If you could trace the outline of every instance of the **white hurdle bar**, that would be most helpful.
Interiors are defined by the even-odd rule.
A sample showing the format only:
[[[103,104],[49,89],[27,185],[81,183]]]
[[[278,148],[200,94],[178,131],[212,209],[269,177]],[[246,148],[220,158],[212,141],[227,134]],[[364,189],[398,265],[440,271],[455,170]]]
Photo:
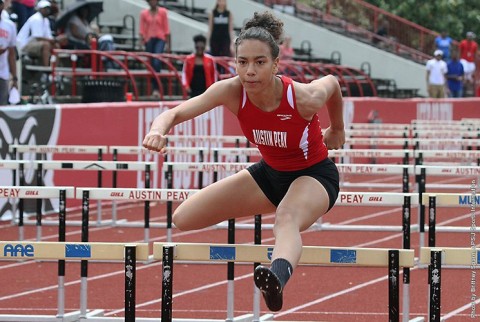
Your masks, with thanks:
[[[449,146],[455,145],[461,147],[476,147],[480,146],[480,140],[476,139],[469,139],[447,138],[411,138],[412,144],[416,149],[423,149],[424,146],[436,145]],[[445,151],[447,150],[442,150]],[[466,150],[461,150],[464,151]]]
[[[390,184],[382,183],[384,184],[366,183],[355,183],[347,182],[344,180],[340,180],[341,187],[368,187],[391,188],[401,188],[404,193],[410,191],[409,184],[410,186],[410,174],[414,174],[414,165],[375,164],[349,164],[341,163],[336,165],[340,174],[340,175],[351,174],[374,175],[401,175],[401,184]]]
[[[270,263],[273,245],[221,244],[183,243],[154,243],[153,256],[155,260],[162,260],[163,264],[162,305],[162,322],[172,321],[173,275],[173,265],[175,260],[186,261],[215,262],[223,262]],[[304,246],[299,264],[372,267],[388,267],[389,295],[389,314],[392,321],[399,321],[399,267],[407,268],[414,267],[414,250],[396,249],[352,248]],[[403,301],[409,301],[404,296]]]
[[[75,187],[51,187],[29,186],[0,186],[0,198],[6,198],[19,199],[19,216],[18,220],[19,240],[24,240],[24,224],[23,199],[36,199],[36,200],[52,198],[57,198],[60,200],[59,205],[59,219],[58,223],[65,221],[66,199],[75,197]],[[39,242],[42,234],[41,227],[42,222],[41,203],[37,203],[36,218],[36,238]]]
[[[406,138],[410,136],[410,129],[390,129],[374,128],[369,129],[345,129],[345,133],[347,137],[347,142],[349,137],[378,137],[380,138],[385,137],[389,137]]]
[[[98,157],[104,154],[108,151],[108,146],[80,145],[30,145],[10,144],[9,147],[9,153],[27,153],[50,154],[56,153],[59,154],[97,154]]]
[[[0,241],[0,260],[57,260],[64,263],[67,260],[81,261],[82,265],[80,295],[80,311],[73,312],[66,314],[64,310],[65,296],[63,277],[59,275],[58,296],[58,313],[56,316],[40,315],[0,315],[0,321],[24,321],[28,322],[37,321],[76,321],[93,318],[98,315],[103,315],[104,310],[94,310],[87,313],[87,277],[86,270],[83,269],[83,263],[93,260],[100,261],[124,261],[125,265],[125,321],[135,321],[135,301],[136,261],[146,261],[149,257],[148,243],[109,243],[57,242],[37,242],[15,241]]]
[[[412,137],[418,138],[422,138],[432,137],[436,138],[440,137],[451,138],[457,138],[461,139],[468,138],[478,138],[480,135],[480,130],[474,129],[468,129],[447,131],[444,129],[420,129],[418,130],[412,130]]]
[[[339,150],[328,150],[328,157],[331,158],[357,157],[362,158],[401,158],[403,164],[408,164],[413,151],[409,149],[341,149]],[[256,156],[260,157],[261,155],[257,148],[211,148],[213,154],[215,151],[221,156],[248,156],[246,157]]]
[[[443,165],[446,162],[456,162],[456,164],[451,166],[462,166],[461,162],[462,163],[469,163],[470,165],[463,164],[463,166],[473,166],[472,163],[479,167],[480,161],[480,150],[414,150],[415,164],[418,165],[423,165],[427,166],[429,164],[425,164],[425,159],[430,159],[428,162],[432,159],[435,160],[442,161]],[[476,140],[479,145],[480,147],[480,140]]]
[[[243,143],[247,144],[248,140],[244,136],[224,135],[220,136],[210,135],[167,135],[167,142],[170,143],[191,143],[202,142],[210,144],[215,143],[225,143],[232,144]]]
[[[370,130],[374,129],[379,130],[399,130],[403,131],[408,130],[412,127],[409,123],[364,123],[357,122],[359,123],[352,123],[348,125],[348,128],[352,130]]]
[[[208,156],[210,149],[206,147],[166,147],[164,156],[166,157],[178,155],[184,156],[185,155],[197,156],[201,158]],[[114,157],[122,154],[131,155],[147,155],[151,154],[154,155],[159,153],[153,152],[145,148],[138,146],[110,146],[109,151]],[[116,159],[113,160],[116,161]]]
[[[408,138],[365,138],[351,137],[353,138],[349,138],[345,144],[349,149],[352,146],[365,145],[372,146],[394,146],[403,147],[403,149],[408,149],[411,144],[412,144],[412,140]]]

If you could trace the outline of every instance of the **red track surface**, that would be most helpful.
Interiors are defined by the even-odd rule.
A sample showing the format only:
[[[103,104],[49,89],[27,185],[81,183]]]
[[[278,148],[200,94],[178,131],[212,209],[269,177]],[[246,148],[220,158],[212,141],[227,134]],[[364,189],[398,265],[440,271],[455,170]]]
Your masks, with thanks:
[[[299,266],[285,289],[283,310],[275,314],[274,319],[281,321],[388,321],[388,289],[386,268],[366,268],[311,266]],[[46,314],[53,315],[57,313],[57,262],[26,262],[2,261],[0,265],[0,314]],[[177,263],[174,267],[174,318],[226,319],[226,265],[213,264],[207,265]],[[123,316],[123,290],[124,284],[122,263],[89,263],[88,309],[105,309],[106,316]],[[402,248],[402,238],[401,233],[383,232],[308,231],[303,234],[304,245],[388,248]],[[442,315],[453,315],[450,322],[470,320],[471,269],[443,269],[442,274]],[[139,263],[137,267],[137,317],[160,317],[161,297],[161,263],[154,262],[147,265]],[[401,225],[401,209],[389,207],[354,207],[338,206],[323,217],[324,222],[360,224]],[[235,316],[252,313],[253,297],[252,265],[235,265]],[[427,269],[416,268],[411,270],[410,293],[410,318],[421,316],[427,317],[428,308],[427,291]],[[142,242],[144,233],[142,228],[110,227],[97,227],[91,226],[89,234],[90,241],[119,242]],[[69,262],[66,269],[66,312],[79,311],[80,277],[80,263]],[[227,231],[220,229],[207,229],[199,231],[187,232],[173,231],[173,240],[181,242],[204,242],[227,243]],[[439,208],[437,224],[471,226],[469,208]],[[437,233],[437,246],[470,247],[470,233],[445,233]],[[143,217],[143,205],[122,208],[118,217],[140,222]],[[2,240],[18,240],[18,229],[6,223],[0,223],[0,235]],[[236,243],[251,243],[253,239],[253,230],[236,230]],[[152,207],[152,221],[165,222],[165,204]],[[45,226],[43,230],[44,241],[54,241],[58,240],[57,227]],[[81,232],[80,227],[67,227],[67,241],[80,241]],[[162,228],[151,229],[151,241],[166,241],[166,230]],[[262,244],[273,244],[273,239],[271,230],[262,230]],[[412,233],[411,246],[418,257],[419,233]],[[36,226],[26,226],[26,239],[35,240]],[[71,220],[81,218],[79,213],[69,212],[66,217]],[[412,223],[417,223],[417,208],[412,208]],[[272,215],[266,215],[263,222],[272,223]],[[104,219],[111,218],[107,208],[103,210]],[[269,313],[262,300],[261,306],[262,314]],[[253,223],[252,217],[236,222]],[[96,221],[96,214],[91,213],[91,223]]]

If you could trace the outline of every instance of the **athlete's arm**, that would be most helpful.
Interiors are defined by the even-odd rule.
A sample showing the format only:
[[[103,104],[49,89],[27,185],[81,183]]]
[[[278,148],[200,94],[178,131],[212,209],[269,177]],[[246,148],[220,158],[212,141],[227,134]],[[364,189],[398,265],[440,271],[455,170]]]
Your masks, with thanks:
[[[147,149],[159,152],[163,152],[166,142],[166,135],[175,125],[194,118],[218,106],[223,105],[231,109],[235,100],[232,94],[240,91],[234,89],[238,87],[237,83],[240,84],[237,78],[230,78],[213,84],[202,94],[183,102],[177,106],[162,113],[155,118],[149,132],[144,138],[143,145]]]
[[[345,143],[345,137],[343,117],[343,100],[340,86],[337,79],[333,75],[328,75],[303,86],[295,82],[297,97],[297,107],[300,113],[305,119],[310,120],[322,107],[326,106],[329,115],[330,125],[324,132],[324,141],[329,149],[338,149]]]

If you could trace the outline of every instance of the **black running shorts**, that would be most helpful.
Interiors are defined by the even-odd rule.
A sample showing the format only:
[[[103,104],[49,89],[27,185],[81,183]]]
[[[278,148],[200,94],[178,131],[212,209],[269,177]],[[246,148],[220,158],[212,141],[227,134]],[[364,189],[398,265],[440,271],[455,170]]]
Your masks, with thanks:
[[[292,182],[297,178],[303,176],[309,176],[314,178],[322,184],[328,193],[329,199],[329,210],[332,208],[339,194],[339,175],[337,167],[331,159],[328,158],[308,168],[295,171],[277,171],[267,165],[263,159],[248,168],[247,169],[266,196],[277,207],[286,194]]]

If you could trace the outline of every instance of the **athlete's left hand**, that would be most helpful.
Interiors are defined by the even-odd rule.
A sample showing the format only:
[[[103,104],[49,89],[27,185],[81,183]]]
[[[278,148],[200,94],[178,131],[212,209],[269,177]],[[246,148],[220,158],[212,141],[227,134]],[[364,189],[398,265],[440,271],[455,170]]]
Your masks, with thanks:
[[[339,130],[340,129],[334,129],[330,127],[329,127],[325,130],[324,135],[324,142],[328,149],[331,150],[335,150],[341,148],[345,143],[345,131],[343,128]]]

